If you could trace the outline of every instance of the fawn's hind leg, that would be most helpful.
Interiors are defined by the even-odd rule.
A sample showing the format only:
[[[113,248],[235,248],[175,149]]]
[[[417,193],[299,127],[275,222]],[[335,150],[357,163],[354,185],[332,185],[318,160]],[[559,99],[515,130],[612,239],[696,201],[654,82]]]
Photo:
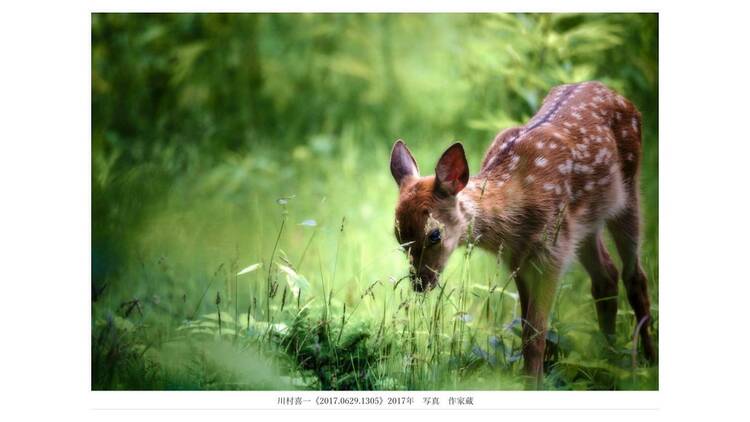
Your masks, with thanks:
[[[578,251],[578,258],[590,276],[592,284],[591,289],[595,302],[600,329],[610,341],[615,332],[618,288],[618,272],[611,259],[602,239],[602,231],[597,231],[583,241]]]
[[[650,324],[651,320],[650,303],[648,292],[647,279],[641,265],[639,253],[640,223],[640,216],[638,196],[634,190],[629,205],[621,214],[608,222],[608,227],[613,237],[623,264],[622,275],[629,302],[634,311],[637,324],[645,318],[647,318],[640,331],[640,337],[644,355],[649,361],[654,362],[656,357],[650,334]]]

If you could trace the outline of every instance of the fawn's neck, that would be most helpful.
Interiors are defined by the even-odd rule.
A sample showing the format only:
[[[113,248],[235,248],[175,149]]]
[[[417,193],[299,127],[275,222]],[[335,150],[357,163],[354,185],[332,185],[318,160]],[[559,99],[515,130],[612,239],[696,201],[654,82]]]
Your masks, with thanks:
[[[457,196],[457,211],[460,216],[460,228],[463,234],[460,240],[460,244],[473,243],[485,249],[497,251],[503,239],[507,237],[510,224],[512,210],[508,205],[512,202],[511,193],[500,187],[494,186],[490,189],[490,184],[495,182],[487,182],[485,178],[473,177],[464,189]]]

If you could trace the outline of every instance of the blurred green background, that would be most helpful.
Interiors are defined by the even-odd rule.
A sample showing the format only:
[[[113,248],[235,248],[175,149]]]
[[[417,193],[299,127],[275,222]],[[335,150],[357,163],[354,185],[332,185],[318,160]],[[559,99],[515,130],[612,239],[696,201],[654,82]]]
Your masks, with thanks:
[[[497,131],[524,122],[536,111],[548,90],[557,84],[597,79],[633,100],[643,114],[644,152],[642,179],[644,218],[643,260],[648,274],[658,333],[658,16],[654,14],[154,14],[143,15],[93,14],[92,23],[92,388],[101,389],[361,388],[366,389],[517,388],[520,380],[514,326],[514,286],[510,283],[507,296],[481,286],[504,285],[506,274],[489,254],[456,252],[445,273],[461,301],[442,303],[410,293],[407,283],[393,283],[406,273],[406,262],[393,236],[393,213],[397,191],[387,166],[393,140],[403,137],[427,174],[441,153],[455,139],[464,142],[472,172],[478,171],[482,155]],[[617,349],[603,355],[587,278],[577,263],[563,280],[552,323],[558,355],[549,358],[546,387],[564,389],[658,388],[658,370],[631,360],[633,316],[621,291]],[[446,310],[437,330],[447,340],[444,348],[422,334],[437,335],[429,318],[415,316],[417,309]],[[262,265],[238,277],[239,270],[253,263]],[[189,324],[203,321],[201,332]],[[463,328],[457,341],[456,319]],[[303,329],[317,334],[300,338]]]

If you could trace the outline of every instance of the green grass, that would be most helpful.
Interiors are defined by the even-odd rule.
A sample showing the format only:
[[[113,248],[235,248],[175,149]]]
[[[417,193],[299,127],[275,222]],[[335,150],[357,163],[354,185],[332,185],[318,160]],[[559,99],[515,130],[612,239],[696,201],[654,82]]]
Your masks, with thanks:
[[[370,389],[523,389],[518,299],[512,277],[495,256],[471,247],[458,249],[447,264],[441,288],[426,295],[414,293],[406,280],[407,262],[392,233],[397,189],[388,169],[390,146],[397,137],[405,138],[425,174],[430,172],[443,150],[457,138],[464,143],[473,174],[496,131],[528,119],[552,84],[600,78],[634,100],[644,114],[643,211],[643,263],[649,279],[655,338],[658,344],[658,93],[655,22],[654,15],[337,15],[167,16],[95,15],[93,19],[92,270],[92,389]],[[562,279],[552,315],[545,383],[546,389],[658,389],[658,367],[631,358],[634,318],[621,287],[615,347],[609,348],[599,332],[588,278],[578,263]]]
[[[123,350],[121,359],[95,365],[95,388],[275,388],[286,384],[303,389],[512,389],[522,387],[517,295],[510,275],[490,254],[471,248],[458,249],[447,266],[442,288],[427,295],[413,293],[405,276],[407,263],[393,236],[393,208],[398,190],[387,169],[388,149],[358,149],[354,139],[335,140],[342,148],[329,158],[318,152],[276,157],[268,150],[229,158],[202,173],[176,181],[161,199],[150,205],[133,237],[129,257],[94,305],[94,336],[108,336]],[[630,355],[634,316],[621,293],[616,347],[609,351],[598,331],[588,278],[577,264],[562,280],[552,319],[551,347],[555,350],[548,366],[547,388],[566,389],[657,388],[657,368],[632,367]],[[650,280],[658,336],[656,232],[645,232],[644,261]],[[278,376],[262,382],[251,376],[245,384],[236,370],[257,362],[266,358]],[[653,222],[652,197],[644,196],[645,221]],[[95,343],[94,356],[105,354],[116,345]],[[270,169],[258,168],[258,157],[267,157]],[[200,350],[201,364],[183,350]],[[150,374],[134,384],[133,370]],[[254,270],[237,276],[241,269],[258,263]]]

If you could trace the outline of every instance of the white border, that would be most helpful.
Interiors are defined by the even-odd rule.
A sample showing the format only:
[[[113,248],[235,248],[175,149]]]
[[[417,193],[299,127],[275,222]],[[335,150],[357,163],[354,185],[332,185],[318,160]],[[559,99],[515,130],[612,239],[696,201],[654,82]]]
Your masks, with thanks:
[[[5,414],[27,419],[31,413],[48,418],[65,415],[93,421],[111,417],[147,419],[265,418],[299,414],[295,412],[220,410],[227,409],[268,408],[267,398],[279,393],[170,393],[111,393],[90,391],[90,122],[90,11],[241,11],[335,10],[340,11],[415,11],[415,3],[389,0],[366,4],[337,1],[284,1],[255,5],[223,0],[213,2],[136,0],[125,2],[106,1],[4,4],[2,16],[3,63],[0,67],[3,124],[0,170],[3,198],[3,316],[5,332],[2,354]],[[745,416],[747,359],[744,350],[749,292],[745,269],[748,203],[748,162],[750,141],[745,131],[748,69],[746,13],[733,9],[734,2],[716,0],[702,6],[641,0],[579,1],[497,1],[430,1],[430,11],[660,11],[660,392],[472,392],[495,407],[515,410],[469,413],[469,417],[504,416],[585,420],[618,417],[622,419],[667,417],[730,419]],[[330,419],[388,417],[399,412],[324,410],[313,414]],[[456,412],[427,411],[429,418],[455,418]],[[152,409],[205,408],[198,412]],[[93,410],[120,407],[152,410]],[[657,410],[595,410],[604,408]]]

